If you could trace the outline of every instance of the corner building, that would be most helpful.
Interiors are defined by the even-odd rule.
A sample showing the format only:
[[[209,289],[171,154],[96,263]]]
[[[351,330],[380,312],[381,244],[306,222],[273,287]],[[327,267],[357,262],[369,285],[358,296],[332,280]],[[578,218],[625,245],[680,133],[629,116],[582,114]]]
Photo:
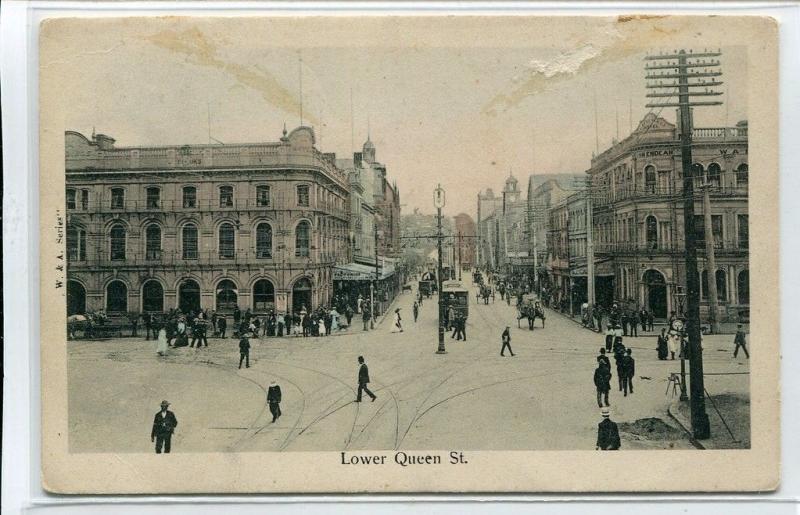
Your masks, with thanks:
[[[331,301],[333,266],[348,262],[349,185],[346,174],[336,167],[334,154],[324,154],[315,148],[315,134],[310,127],[299,127],[272,143],[133,147],[117,147],[113,138],[96,133],[90,138],[69,130],[65,133],[68,285],[68,314],[104,309],[109,314],[163,312],[175,307],[185,311],[205,309],[229,314],[237,306],[258,313],[316,308]]]

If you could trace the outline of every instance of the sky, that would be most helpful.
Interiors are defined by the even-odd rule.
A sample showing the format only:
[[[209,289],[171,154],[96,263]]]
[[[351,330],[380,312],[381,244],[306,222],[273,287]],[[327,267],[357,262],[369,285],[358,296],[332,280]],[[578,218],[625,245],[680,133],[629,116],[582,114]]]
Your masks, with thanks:
[[[645,106],[644,55],[681,48],[722,48],[724,106],[695,110],[695,126],[727,126],[747,118],[747,49],[736,45],[735,33],[746,28],[744,19],[684,18],[637,19],[595,18],[487,18],[469,17],[395,18],[285,18],[69,20],[43,28],[42,43],[51,45],[47,60],[40,62],[64,77],[58,93],[65,97],[64,129],[90,134],[93,129],[116,138],[118,146],[209,143],[209,136],[224,143],[278,141],[284,122],[291,131],[302,122],[315,128],[318,149],[345,157],[361,147],[368,133],[377,148],[377,159],[386,165],[388,177],[399,186],[403,212],[433,212],[433,190],[439,183],[447,192],[446,215],[464,212],[476,217],[476,193],[489,187],[498,192],[511,172],[525,189],[529,174],[580,173],[587,169],[596,147],[603,151],[617,135],[623,139],[649,110]],[[674,122],[674,110],[655,111]]]

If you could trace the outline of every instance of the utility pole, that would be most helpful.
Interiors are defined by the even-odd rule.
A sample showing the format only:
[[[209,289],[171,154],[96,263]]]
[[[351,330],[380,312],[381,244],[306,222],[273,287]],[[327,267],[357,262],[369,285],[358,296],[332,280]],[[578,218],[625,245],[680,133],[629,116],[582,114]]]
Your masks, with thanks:
[[[695,101],[690,97],[717,96],[723,93],[708,89],[723,83],[717,79],[722,73],[714,69],[720,65],[721,52],[688,53],[684,50],[670,54],[648,56],[644,59],[651,62],[645,66],[647,83],[646,87],[655,91],[647,94],[647,98],[664,98],[661,102],[648,103],[645,107],[677,107],[679,117],[683,180],[685,255],[687,302],[687,330],[689,342],[687,351],[689,355],[691,420],[693,436],[699,440],[710,438],[710,424],[705,408],[705,395],[699,309],[700,298],[694,211],[694,179],[691,150],[692,140],[692,123],[691,108],[695,106],[707,106],[722,105],[721,101]],[[678,101],[670,100],[676,93],[677,88]]]
[[[587,301],[589,308],[589,317],[591,322],[591,314],[594,309],[595,301],[595,285],[594,262],[593,229],[593,193],[591,187],[592,185],[591,178],[587,178],[585,203],[586,215],[585,219],[586,225],[586,236],[587,246],[586,250],[587,258]]]
[[[436,354],[446,354],[444,339],[444,328],[442,282],[443,267],[442,260],[442,243],[443,239],[442,228],[442,216],[441,211],[445,204],[445,194],[440,183],[434,191],[434,204],[437,209],[437,240],[438,258],[437,281],[438,307],[438,346]]]
[[[709,181],[704,181],[703,192],[703,203],[705,234],[706,266],[708,302],[709,313],[708,316],[712,334],[719,334],[720,331],[718,319],[718,304],[716,276],[715,242],[713,233],[710,194],[711,185]]]
[[[458,253],[458,280],[461,281],[462,257],[462,248],[461,250],[462,244],[461,231],[458,231],[457,235]]]

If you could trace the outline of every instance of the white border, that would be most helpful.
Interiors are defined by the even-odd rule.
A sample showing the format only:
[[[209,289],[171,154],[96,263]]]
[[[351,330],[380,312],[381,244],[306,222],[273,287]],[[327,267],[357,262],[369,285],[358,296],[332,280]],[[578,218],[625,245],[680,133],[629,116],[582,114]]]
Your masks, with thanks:
[[[645,508],[648,513],[754,513],[796,512],[800,491],[800,446],[797,439],[800,415],[795,407],[800,396],[800,346],[795,340],[791,306],[800,306],[800,268],[790,266],[799,249],[800,205],[795,197],[800,190],[800,158],[797,153],[800,134],[796,121],[800,119],[800,4],[787,2],[770,4],[754,2],[716,4],[705,2],[675,4],[590,2],[528,4],[520,2],[454,4],[409,2],[405,3],[233,2],[38,2],[6,1],[0,8],[0,85],[2,89],[3,159],[4,321],[5,349],[2,475],[2,513],[47,510],[52,513],[107,512],[113,503],[115,513],[203,513],[225,509],[242,513],[262,513],[264,508],[254,503],[273,503],[269,508],[274,513],[324,512],[343,513],[407,512],[413,510],[461,513],[477,509],[476,499],[493,512],[524,511],[537,507],[551,513],[618,512],[618,501],[627,500],[624,509]],[[770,495],[715,496],[711,495],[615,496],[518,495],[490,496],[258,496],[214,497],[58,497],[42,492],[39,479],[40,406],[38,342],[38,321],[38,163],[38,57],[37,28],[41,19],[54,16],[115,16],[163,14],[247,16],[257,12],[273,15],[296,15],[310,11],[327,15],[350,15],[360,13],[444,14],[449,12],[553,15],[641,13],[700,13],[769,15],[780,21],[781,248],[782,362],[782,474],[780,490]],[[515,503],[547,500],[547,506]],[[426,502],[420,505],[401,504],[412,499]],[[502,505],[486,501],[517,501]],[[667,500],[682,500],[679,506]],[[747,502],[732,506],[732,500]],[[592,499],[603,504],[586,504]]]

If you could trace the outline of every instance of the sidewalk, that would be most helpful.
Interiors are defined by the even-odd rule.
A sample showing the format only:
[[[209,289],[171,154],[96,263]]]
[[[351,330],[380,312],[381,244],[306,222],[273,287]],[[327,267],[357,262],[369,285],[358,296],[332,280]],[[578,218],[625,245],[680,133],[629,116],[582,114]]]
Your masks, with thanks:
[[[711,450],[722,449],[750,449],[750,401],[746,396],[734,393],[724,393],[711,397],[712,403],[706,395],[706,412],[709,418],[711,433],[711,438],[699,441],[690,436],[693,444],[698,448]],[[677,399],[670,403],[668,410],[669,415],[691,436],[691,407],[689,401],[681,401]],[[724,419],[718,413],[717,409],[723,413]]]

